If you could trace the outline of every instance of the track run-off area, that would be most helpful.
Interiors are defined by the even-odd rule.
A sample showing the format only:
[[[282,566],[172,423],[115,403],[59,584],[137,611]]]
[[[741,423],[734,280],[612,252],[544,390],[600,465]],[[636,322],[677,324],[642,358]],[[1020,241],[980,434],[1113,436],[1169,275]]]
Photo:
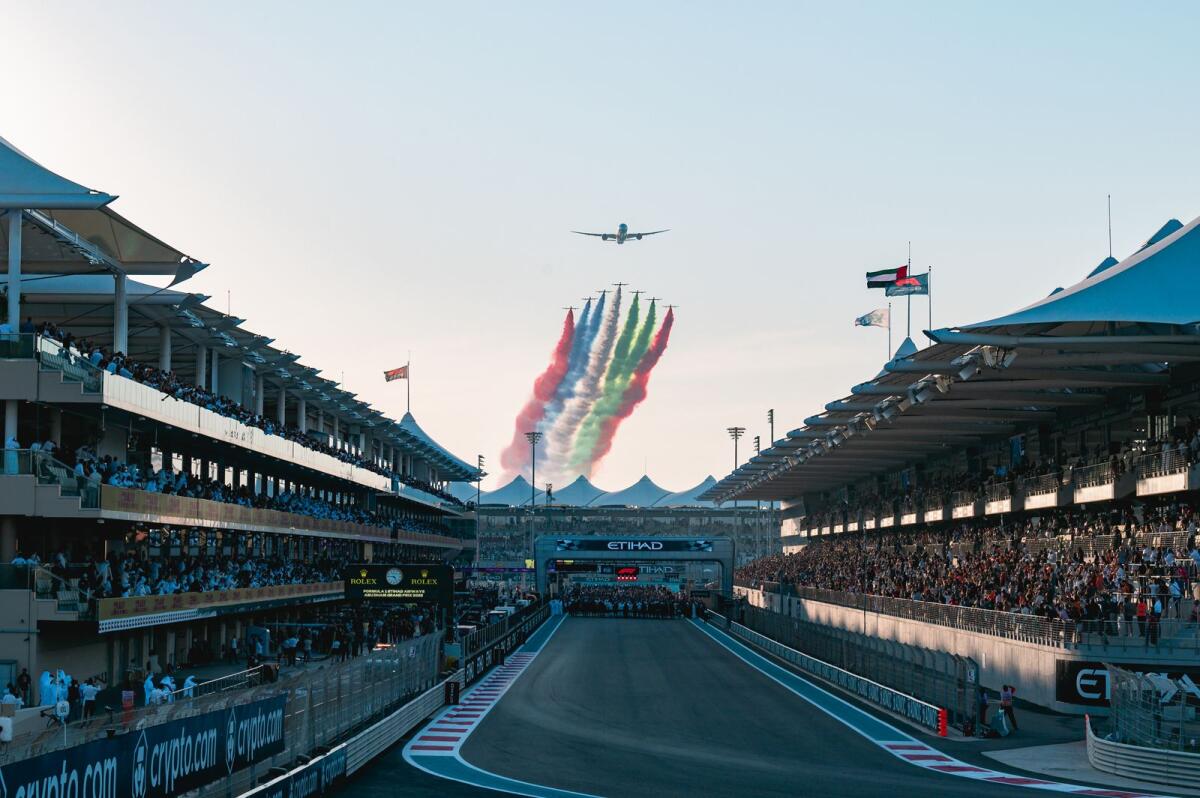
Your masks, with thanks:
[[[464,694],[462,703],[444,710],[346,786],[343,793],[360,798],[402,795],[483,796],[500,792],[530,796],[905,796],[1015,796],[1039,791],[1122,798],[1157,794],[1053,781],[1034,774],[998,771],[976,754],[947,753],[940,742],[865,707],[765,656],[709,623],[685,620],[570,618],[556,616],[541,627],[521,649]]]

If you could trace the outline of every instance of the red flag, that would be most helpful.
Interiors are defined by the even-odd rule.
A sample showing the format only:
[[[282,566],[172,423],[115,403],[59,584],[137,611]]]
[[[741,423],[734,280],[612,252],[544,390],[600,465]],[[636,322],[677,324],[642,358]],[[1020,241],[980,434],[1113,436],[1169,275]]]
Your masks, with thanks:
[[[409,375],[409,366],[406,364],[405,366],[390,370],[385,370],[384,374],[386,382],[389,382],[400,379],[408,379]]]

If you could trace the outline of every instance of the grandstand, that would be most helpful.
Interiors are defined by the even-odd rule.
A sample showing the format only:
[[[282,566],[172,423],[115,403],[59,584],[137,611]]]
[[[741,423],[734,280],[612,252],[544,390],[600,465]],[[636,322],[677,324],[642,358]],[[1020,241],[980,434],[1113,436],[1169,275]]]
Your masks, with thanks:
[[[1195,512],[1200,473],[1200,304],[1186,287],[1200,262],[1200,219],[1184,225],[1172,219],[1122,262],[1108,257],[1079,282],[1015,312],[981,322],[927,332],[933,345],[918,351],[908,340],[883,369],[705,491],[705,500],[781,501],[783,553],[753,562],[738,572],[739,590],[759,603],[836,626],[852,623],[839,609],[867,607],[898,620],[888,633],[980,660],[985,684],[1021,679],[1031,700],[1062,710],[1089,703],[1054,673],[1055,664],[1076,660],[1193,663],[1200,633],[1200,587]],[[1038,663],[1018,652],[1014,639],[1050,648]],[[1008,647],[947,630],[947,626],[1007,639]]]
[[[773,502],[738,502],[721,505],[699,497],[717,483],[711,475],[691,489],[674,492],[662,487],[646,474],[627,488],[610,492],[601,490],[581,474],[567,487],[548,496],[541,490],[533,490],[525,477],[517,476],[500,488],[477,495],[475,486],[452,484],[447,490],[470,504],[479,501],[475,510],[479,523],[478,541],[480,561],[488,565],[520,565],[530,554],[531,515],[533,535],[572,534],[712,536],[726,536],[734,539],[737,564],[743,564],[779,551],[779,513]]]
[[[0,398],[4,404],[4,448],[0,479],[0,577],[6,611],[0,643],[0,684],[16,685],[23,669],[34,678],[19,699],[34,708],[55,700],[38,689],[38,674],[67,673],[79,681],[93,677],[108,688],[135,687],[140,705],[145,676],[187,666],[240,671],[248,660],[279,657],[282,639],[297,634],[316,643],[314,655],[325,655],[335,636],[322,633],[344,609],[342,567],[350,562],[466,562],[474,557],[473,522],[464,504],[445,490],[452,481],[477,480],[479,471],[445,449],[408,413],[396,421],[246,323],[206,304],[209,298],[180,287],[206,265],[147,233],[109,207],[114,198],[57,176],[0,139],[0,193],[7,316],[0,333]],[[161,277],[163,289],[134,278]]]

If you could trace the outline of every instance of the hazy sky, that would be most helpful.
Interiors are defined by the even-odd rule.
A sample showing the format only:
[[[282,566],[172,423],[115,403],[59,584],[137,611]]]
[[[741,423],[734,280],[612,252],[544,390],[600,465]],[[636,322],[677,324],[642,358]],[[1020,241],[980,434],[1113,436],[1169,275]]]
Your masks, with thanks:
[[[266,335],[393,415],[403,413],[404,383],[384,384],[380,372],[413,356],[413,413],[434,436],[466,460],[481,452],[494,464],[561,327],[564,306],[619,279],[680,305],[671,343],[651,382],[649,398],[625,425],[594,481],[609,490],[625,486],[644,472],[674,491],[730,470],[733,450],[724,428],[737,423],[766,438],[766,409],[776,408],[778,437],[876,371],[884,358],[886,331],[854,328],[851,320],[885,301],[864,287],[863,272],[900,263],[911,238],[915,267],[934,266],[934,326],[969,323],[1016,308],[1080,279],[1106,255],[1105,194],[1113,194],[1115,255],[1125,257],[1172,215],[1186,222],[1200,213],[1200,105],[1194,101],[1200,4],[1010,3],[302,3],[15,3],[6,9],[3,136],[57,172],[120,197],[116,210],[212,267],[184,286],[210,295]],[[620,248],[570,234],[569,229],[612,229],[619,222],[673,232]],[[926,305],[914,300],[914,331],[924,328]]]

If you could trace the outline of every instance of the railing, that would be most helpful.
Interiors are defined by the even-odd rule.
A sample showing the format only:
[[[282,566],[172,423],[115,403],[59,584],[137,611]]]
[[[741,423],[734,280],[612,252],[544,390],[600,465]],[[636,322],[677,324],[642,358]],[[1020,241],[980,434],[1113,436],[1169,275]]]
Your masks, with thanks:
[[[996,502],[1011,499],[1011,486],[1007,481],[990,483],[985,486],[985,496],[987,502]]]
[[[34,358],[36,336],[31,333],[7,333],[0,336],[0,359],[30,359]]]
[[[1166,602],[1164,616],[1174,613],[1177,617],[1140,621],[1127,621],[1121,617],[1105,621],[1069,621],[975,607],[966,607],[906,599],[844,592],[801,586],[783,586],[783,594],[874,613],[1036,644],[1062,648],[1090,646],[1106,649],[1131,649],[1137,652],[1154,653],[1165,650],[1174,655],[1182,651],[1200,651],[1200,626],[1185,619],[1186,601],[1176,608]],[[736,586],[778,592],[781,586],[775,583],[743,584]]]
[[[1021,481],[1021,490],[1026,497],[1033,495],[1040,495],[1057,492],[1062,485],[1062,477],[1060,473],[1052,473],[1027,478]]]
[[[73,469],[43,451],[23,449],[4,449],[2,475],[30,475],[35,476],[39,485],[58,485],[62,496],[79,498],[81,509],[98,509],[100,505],[100,481],[76,475]]]
[[[102,389],[104,370],[93,364],[83,355],[72,350],[52,339],[38,336],[36,347],[41,368],[58,370],[65,381],[80,383],[85,393],[100,393]]]
[[[1134,463],[1138,480],[1178,474],[1188,471],[1190,464],[1184,453],[1174,447],[1165,451],[1141,456]]]
[[[1116,477],[1112,462],[1104,462],[1092,465],[1073,468],[1072,478],[1076,488],[1086,488],[1109,484],[1115,481]]]
[[[1088,760],[1095,769],[1116,775],[1137,780],[1188,788],[1193,788],[1200,779],[1200,754],[1187,751],[1145,747],[1121,742],[1111,733],[1102,737],[1095,735],[1090,717],[1085,716],[1086,734],[1086,745]]]
[[[981,493],[977,490],[961,490],[954,492],[951,496],[951,504],[956,507],[968,505],[972,505],[979,500]]]

